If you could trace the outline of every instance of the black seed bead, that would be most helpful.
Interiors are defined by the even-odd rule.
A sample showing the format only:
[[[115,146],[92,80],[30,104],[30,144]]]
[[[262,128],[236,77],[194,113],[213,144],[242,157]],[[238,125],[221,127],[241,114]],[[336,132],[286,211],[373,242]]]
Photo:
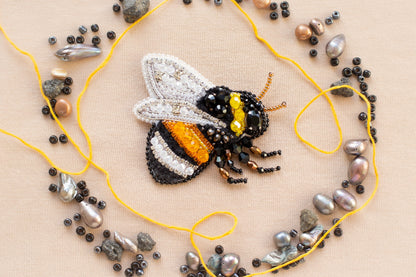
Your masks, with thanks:
[[[339,64],[339,59],[337,58],[333,58],[329,60],[331,61],[330,62],[331,66],[338,66]]]
[[[144,270],[139,268],[139,269],[136,270],[136,274],[137,276],[141,276],[144,275]]]
[[[127,277],[132,277],[134,273],[132,269],[131,268],[127,268],[126,270],[125,268],[124,275]]]
[[[75,198],[75,200],[79,203],[83,201],[84,200],[84,196],[83,198],[82,194],[78,193]]]
[[[120,12],[121,8],[119,4],[115,3],[112,8],[114,12]]]
[[[56,176],[57,174],[57,170],[56,169],[52,167],[53,168],[48,169],[50,170],[48,171],[50,176]]]
[[[332,220],[332,224],[335,225],[339,220],[339,218],[335,218]],[[338,224],[338,226],[339,226],[339,225]]]
[[[62,143],[64,143],[64,144],[68,142],[68,139],[66,135],[65,134],[61,134],[59,137],[59,141]]]
[[[199,264],[198,269],[198,271],[202,272],[206,272],[206,270],[202,264]]]
[[[325,241],[323,240],[318,246],[318,248],[324,248],[325,246]]]
[[[94,36],[92,39],[92,43],[93,45],[97,45],[100,44],[101,40],[98,36]]]
[[[190,273],[186,276],[189,277],[196,277],[196,274],[192,273]]]
[[[358,118],[360,121],[364,121],[367,120],[367,114],[365,112],[361,112],[358,117]]]
[[[157,260],[161,258],[161,253],[157,251],[155,252],[154,252],[152,256],[153,258],[153,259]]]
[[[363,83],[365,81],[365,77],[361,75],[357,77],[358,82]]]
[[[279,5],[275,2],[270,3],[270,6],[269,6],[271,10],[276,10],[278,6]]]
[[[120,271],[121,271],[122,267],[121,264],[117,263],[113,265],[113,270],[117,272]]]
[[[64,221],[64,225],[68,227],[72,225],[72,220],[70,218],[66,218]]]
[[[294,229],[292,229],[289,234],[290,234],[291,237],[294,238],[298,235],[298,231]]]
[[[375,113],[371,113],[371,121],[374,121],[376,118],[376,114]]]
[[[275,270],[274,270],[270,273],[274,274],[277,274],[279,271],[277,269]]]
[[[144,269],[148,267],[148,262],[146,260],[142,260],[141,262],[140,260],[140,265],[142,269]]]
[[[370,132],[372,136],[375,136],[377,132],[376,128],[372,127],[370,127]]]
[[[80,25],[78,29],[81,34],[85,34],[88,30],[85,26],[81,25],[81,27]]]
[[[206,275],[206,273],[204,272],[197,272],[196,276],[199,277],[205,277]],[[233,275],[230,277],[235,277]]]
[[[375,112],[376,108],[375,104],[374,103],[370,103],[371,108],[371,112]]]
[[[338,11],[334,11],[332,14],[332,18],[335,20],[338,20],[340,17],[340,13]]]
[[[106,208],[106,202],[102,200],[100,201],[99,201],[97,205],[98,209],[101,209],[102,210]]]
[[[351,68],[347,67],[345,67],[342,71],[342,75],[345,77],[350,77],[352,76],[352,72]]]
[[[71,35],[67,37],[67,42],[70,44],[74,44],[75,42],[76,41],[74,36],[72,35]]]
[[[368,98],[368,93],[365,91],[361,91],[361,94],[366,98]],[[360,96],[360,100],[364,101],[364,98]]]
[[[95,24],[91,25],[91,30],[94,32],[98,32],[99,31],[99,27],[98,24]]]
[[[48,190],[51,192],[56,192],[57,190],[57,185],[55,184],[50,184]]]
[[[77,187],[81,190],[85,189],[86,187],[86,182],[83,180],[82,180],[77,183]]]
[[[83,36],[77,36],[76,39],[76,43],[80,44],[84,43],[85,40]]]
[[[73,83],[73,79],[70,77],[66,77],[64,81],[64,84],[68,86],[71,86]]]
[[[319,41],[317,37],[315,36],[311,36],[309,40],[311,44],[311,45],[315,45],[319,43]]]
[[[111,232],[110,231],[106,229],[106,230],[103,231],[103,237],[105,238],[109,238],[111,236]]]
[[[83,197],[88,197],[89,195],[89,190],[90,189],[86,188],[82,190],[81,193]]]
[[[366,78],[370,78],[371,76],[371,71],[368,70],[364,70],[363,72],[363,76]]]
[[[367,91],[368,89],[368,84],[366,82],[362,82],[361,84],[360,82],[360,89],[363,91]]]
[[[316,57],[318,53],[316,49],[312,49],[309,51],[309,55],[312,57]]]
[[[92,242],[94,239],[94,235],[91,233],[87,233],[85,237],[86,241],[88,242]]]
[[[78,226],[76,229],[76,233],[80,236],[81,236],[85,235],[85,231],[86,232],[84,227],[82,226]]]
[[[330,237],[330,233],[328,233],[326,237],[325,238],[325,239],[329,239]],[[322,234],[324,234],[329,230],[323,230]]]
[[[52,107],[53,108],[54,108],[57,102],[57,100],[56,99],[52,99],[51,98],[50,103]]]
[[[189,272],[189,267],[186,265],[181,265],[179,269],[181,273],[186,274]]]
[[[353,74],[357,76],[362,75],[362,71],[361,67],[357,66],[355,66],[354,68],[353,66],[352,72],[353,70]]]
[[[74,221],[80,221],[81,219],[81,215],[79,213],[75,213],[73,216]]]
[[[357,193],[359,194],[363,194],[365,191],[365,189],[363,185],[357,185],[356,190]]]
[[[349,186],[349,181],[347,180],[343,180],[342,183],[342,187],[344,188],[348,188]]]
[[[374,103],[377,101],[377,97],[374,95],[369,95],[368,98],[369,102]]]
[[[54,36],[50,36],[48,39],[49,44],[52,45],[56,44],[57,40],[58,39]]]
[[[192,0],[183,0],[183,3],[186,5],[188,5],[192,3]]]
[[[95,205],[97,202],[97,198],[93,196],[91,196],[88,198],[88,202],[91,204]]]
[[[252,263],[253,267],[258,268],[256,267],[260,267],[261,263],[261,260],[257,258],[256,258],[252,260]]]
[[[378,140],[376,136],[371,137],[373,138],[375,144],[376,143],[378,142]]]
[[[305,247],[302,243],[298,243],[297,246],[298,251],[303,251]]]
[[[220,255],[224,252],[224,247],[221,245],[217,245],[215,248],[215,252]]]
[[[281,13],[282,13],[282,17],[285,18],[289,17],[290,15],[290,11],[288,10],[282,10]]]
[[[101,246],[96,246],[95,248],[94,246],[94,251],[96,254],[100,254],[102,251],[102,250]]]
[[[113,31],[108,31],[107,34],[107,38],[111,40],[114,40],[116,37],[116,33]]]
[[[360,65],[361,63],[361,58],[357,57],[354,57],[352,61],[353,64],[356,65]]]
[[[272,12],[271,12],[269,16],[271,20],[275,20],[278,19],[278,13],[274,11]]]
[[[51,135],[49,138],[49,142],[52,144],[56,144],[58,141],[58,137],[54,135]]]
[[[309,252],[311,249],[311,247],[309,246],[305,246],[304,248],[304,252]]]
[[[137,254],[136,256],[136,260],[139,261],[143,261],[144,260],[144,256],[141,254]]]
[[[135,261],[133,262],[132,262],[130,266],[133,271],[135,271],[140,268],[140,266],[139,262]]]
[[[325,24],[328,25],[332,25],[333,23],[333,19],[330,15],[330,17],[325,18]]]
[[[334,234],[334,235],[338,237],[342,236],[343,232],[341,228],[337,227],[336,229],[335,227]]]
[[[289,8],[289,3],[286,1],[284,1],[280,3],[280,7],[281,9],[286,10]]]
[[[67,95],[71,94],[72,90],[70,87],[66,86],[62,88],[61,92],[66,95]]]
[[[42,114],[46,115],[50,114],[50,110],[49,106],[46,105],[42,107]]]
[[[247,274],[246,269],[244,268],[239,268],[237,271],[237,275],[241,277],[248,275]]]

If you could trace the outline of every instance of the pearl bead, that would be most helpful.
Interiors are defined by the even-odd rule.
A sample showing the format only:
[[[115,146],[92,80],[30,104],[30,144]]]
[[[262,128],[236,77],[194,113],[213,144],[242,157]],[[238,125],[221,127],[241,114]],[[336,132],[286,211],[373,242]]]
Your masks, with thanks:
[[[254,5],[258,8],[263,9],[268,8],[270,6],[271,0],[253,0]]]
[[[346,46],[346,40],[344,35],[343,34],[339,34],[331,39],[328,43],[326,47],[326,52],[329,58],[336,58],[340,56],[343,52]]]
[[[320,19],[315,18],[311,20],[309,24],[314,33],[319,36],[323,34],[324,34],[325,29],[324,24]]]
[[[70,115],[72,111],[72,106],[70,102],[64,99],[57,100],[54,110],[59,117],[66,117]]]
[[[308,25],[304,24],[301,24],[296,27],[295,32],[296,37],[300,40],[305,40],[309,39],[312,35],[312,31],[310,27]]]
[[[277,248],[280,249],[284,247],[286,247],[290,245],[291,237],[289,233],[285,231],[281,231],[273,236],[273,240]]]
[[[60,68],[54,68],[53,70],[52,68],[51,74],[53,78],[63,80],[68,76],[68,74],[64,69]]]

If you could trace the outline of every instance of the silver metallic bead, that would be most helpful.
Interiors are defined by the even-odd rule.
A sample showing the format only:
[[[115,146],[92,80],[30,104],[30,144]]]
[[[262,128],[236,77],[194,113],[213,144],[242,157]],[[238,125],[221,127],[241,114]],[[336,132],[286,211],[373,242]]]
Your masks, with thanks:
[[[198,255],[193,252],[187,252],[185,258],[186,259],[186,263],[190,269],[195,270],[197,270],[200,263],[200,260]]]
[[[333,194],[333,198],[336,203],[342,208],[347,211],[351,211],[355,209],[357,204],[356,202],[356,198],[352,194],[347,191],[343,189],[337,189]]]
[[[328,215],[333,213],[335,208],[335,205],[332,199],[329,197],[325,195],[321,194],[316,194],[313,199],[313,203],[316,209],[321,213],[325,215]]]
[[[344,145],[344,152],[350,155],[362,155],[365,151],[367,147],[368,143],[368,140],[366,139],[353,139],[346,141]]]
[[[84,201],[80,202],[80,211],[81,217],[84,222],[88,227],[93,228],[93,229],[98,228],[102,225],[103,221],[103,217],[99,209],[98,210],[95,206]]]
[[[221,272],[225,277],[229,277],[233,275],[236,271],[238,267],[240,260],[240,259],[239,255],[231,253],[224,255],[224,256],[221,261]]]
[[[99,55],[102,52],[101,49],[95,46],[80,44],[71,44],[73,45],[68,45],[63,48],[58,50],[54,55],[63,61],[70,61],[82,59]]]
[[[206,264],[208,268],[209,269],[216,275],[221,272],[221,262],[222,258],[219,254],[215,254],[211,256]]]
[[[362,156],[358,156],[352,161],[351,162],[349,166],[348,173],[349,182],[353,185],[358,185],[362,183],[368,174],[369,164],[368,160],[364,157]]]
[[[323,34],[324,34],[325,30],[324,23],[319,19],[315,18],[310,21],[309,25],[314,33],[319,36]]]
[[[131,252],[135,254],[138,252],[138,248],[136,244],[128,238],[121,234],[117,232],[114,232],[114,239],[118,244],[122,246],[123,249]]]
[[[281,231],[273,236],[273,240],[277,248],[280,249],[284,247],[289,246],[291,241],[291,238],[289,233],[285,231]]]
[[[343,52],[346,46],[346,40],[344,35],[343,34],[339,34],[331,39],[327,44],[326,47],[326,53],[328,57],[332,58],[336,58],[340,56]]]
[[[317,225],[316,227],[309,232],[301,234],[299,237],[299,242],[306,246],[312,247],[316,242],[323,231],[323,226],[321,225]]]
[[[76,184],[72,177],[66,174],[62,173],[59,174],[58,187],[58,195],[60,199],[64,202],[68,202],[72,201],[75,197],[77,193]]]

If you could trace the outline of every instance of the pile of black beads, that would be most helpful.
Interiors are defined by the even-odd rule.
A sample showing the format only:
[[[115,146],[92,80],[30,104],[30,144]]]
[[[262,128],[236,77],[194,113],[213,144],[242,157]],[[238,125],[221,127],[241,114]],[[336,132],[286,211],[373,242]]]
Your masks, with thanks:
[[[271,2],[269,6],[269,7],[271,11],[269,15],[270,19],[273,20],[277,20],[279,16],[278,11],[277,13],[278,6],[279,6],[277,2]],[[287,1],[284,1],[280,3],[281,13],[282,17],[285,18],[290,17],[289,4]]]

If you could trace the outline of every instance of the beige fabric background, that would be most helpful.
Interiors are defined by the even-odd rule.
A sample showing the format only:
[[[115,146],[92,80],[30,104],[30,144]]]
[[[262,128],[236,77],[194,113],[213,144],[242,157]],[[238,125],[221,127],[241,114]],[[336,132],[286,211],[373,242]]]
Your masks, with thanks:
[[[216,8],[212,1],[195,0],[189,7],[173,0],[128,33],[117,48],[111,61],[93,80],[82,102],[81,118],[93,142],[94,161],[109,170],[114,188],[122,199],[144,214],[166,223],[191,227],[196,220],[215,210],[233,211],[241,219],[235,233],[217,242],[197,241],[207,259],[218,242],[225,246],[226,252],[240,253],[243,265],[252,273],[251,259],[262,256],[273,249],[272,236],[275,232],[300,227],[298,218],[301,208],[313,208],[311,200],[314,194],[320,192],[330,194],[345,179],[348,160],[342,151],[330,156],[318,153],[301,144],[294,134],[293,123],[298,112],[317,92],[293,66],[285,62],[277,60],[254,38],[248,23],[229,1]],[[295,58],[324,89],[340,76],[341,68],[350,64],[353,56],[362,56],[363,66],[374,74],[369,81],[370,91],[378,96],[376,126],[379,138],[377,162],[380,170],[380,189],[373,202],[363,211],[342,224],[344,236],[327,240],[327,246],[308,257],[306,263],[278,276],[415,276],[415,241],[413,237],[416,226],[414,207],[416,194],[414,189],[415,145],[414,88],[415,40],[413,11],[416,7],[412,1],[290,1],[291,17],[273,22],[267,18],[269,11],[255,9],[250,0],[244,0],[242,6],[252,16],[260,31],[280,53]],[[259,176],[245,170],[250,183],[236,187],[229,186],[218,176],[216,167],[212,165],[196,179],[183,185],[164,186],[154,183],[148,172],[144,155],[146,137],[149,125],[137,121],[131,111],[134,104],[147,95],[139,64],[142,56],[151,52],[159,52],[179,57],[196,68],[215,84],[258,92],[263,87],[268,71],[275,72],[275,78],[271,91],[264,100],[268,106],[286,100],[289,108],[272,114],[270,130],[255,142],[265,149],[281,148],[284,156],[262,163],[266,165],[281,164],[282,172],[273,175]],[[65,205],[47,191],[48,185],[58,180],[47,175],[49,164],[41,157],[12,138],[0,135],[0,196],[1,276],[113,276],[112,262],[93,253],[93,247],[102,241],[101,231],[94,231],[97,240],[90,244],[75,234],[75,226],[66,229],[61,222],[78,210],[75,203]],[[20,47],[33,53],[39,65],[43,79],[48,79],[52,67],[64,67],[74,79],[73,92],[68,98],[74,103],[88,75],[100,62],[109,51],[110,43],[105,37],[105,32],[111,29],[119,34],[127,27],[122,18],[111,11],[112,1],[0,1],[0,22],[10,36]],[[36,77],[29,59],[19,54],[0,35],[0,127],[15,133],[45,151],[59,166],[72,171],[79,171],[85,164],[71,145],[49,145],[48,135],[61,133],[56,124],[39,112],[44,103],[39,94]],[[146,276],[179,276],[178,267],[184,263],[184,254],[191,249],[188,234],[160,228],[136,217],[116,202],[106,185],[102,174],[93,168],[75,180],[85,179],[93,195],[107,201],[104,227],[119,231],[133,238],[140,231],[151,233],[163,258],[155,263],[152,259]],[[61,62],[51,54],[63,44],[67,34],[77,34],[78,25],[100,24],[103,53],[102,57],[71,63]],[[304,136],[325,149],[333,148],[337,142],[337,134],[327,102],[320,100],[303,116],[300,127]],[[340,10],[342,18],[329,27],[317,48],[320,53],[316,60],[308,57],[310,45],[296,40],[292,32],[297,24],[308,22],[313,17],[324,18],[334,10]],[[349,99],[333,98],[346,139],[365,137],[365,133],[356,116],[365,106],[356,97]],[[341,59],[341,66],[332,68],[324,54],[324,46],[330,37],[339,33],[346,34],[348,46]],[[219,234],[232,225],[227,218],[217,218],[199,228],[202,233]],[[74,115],[61,121],[85,152],[86,143],[78,128]],[[361,204],[375,185],[372,171],[365,183],[367,191],[359,200]],[[46,39],[52,34],[58,37],[59,43],[51,48]],[[333,216],[321,216],[321,222],[328,227]],[[131,261],[132,256],[125,255],[122,263],[125,268]]]

